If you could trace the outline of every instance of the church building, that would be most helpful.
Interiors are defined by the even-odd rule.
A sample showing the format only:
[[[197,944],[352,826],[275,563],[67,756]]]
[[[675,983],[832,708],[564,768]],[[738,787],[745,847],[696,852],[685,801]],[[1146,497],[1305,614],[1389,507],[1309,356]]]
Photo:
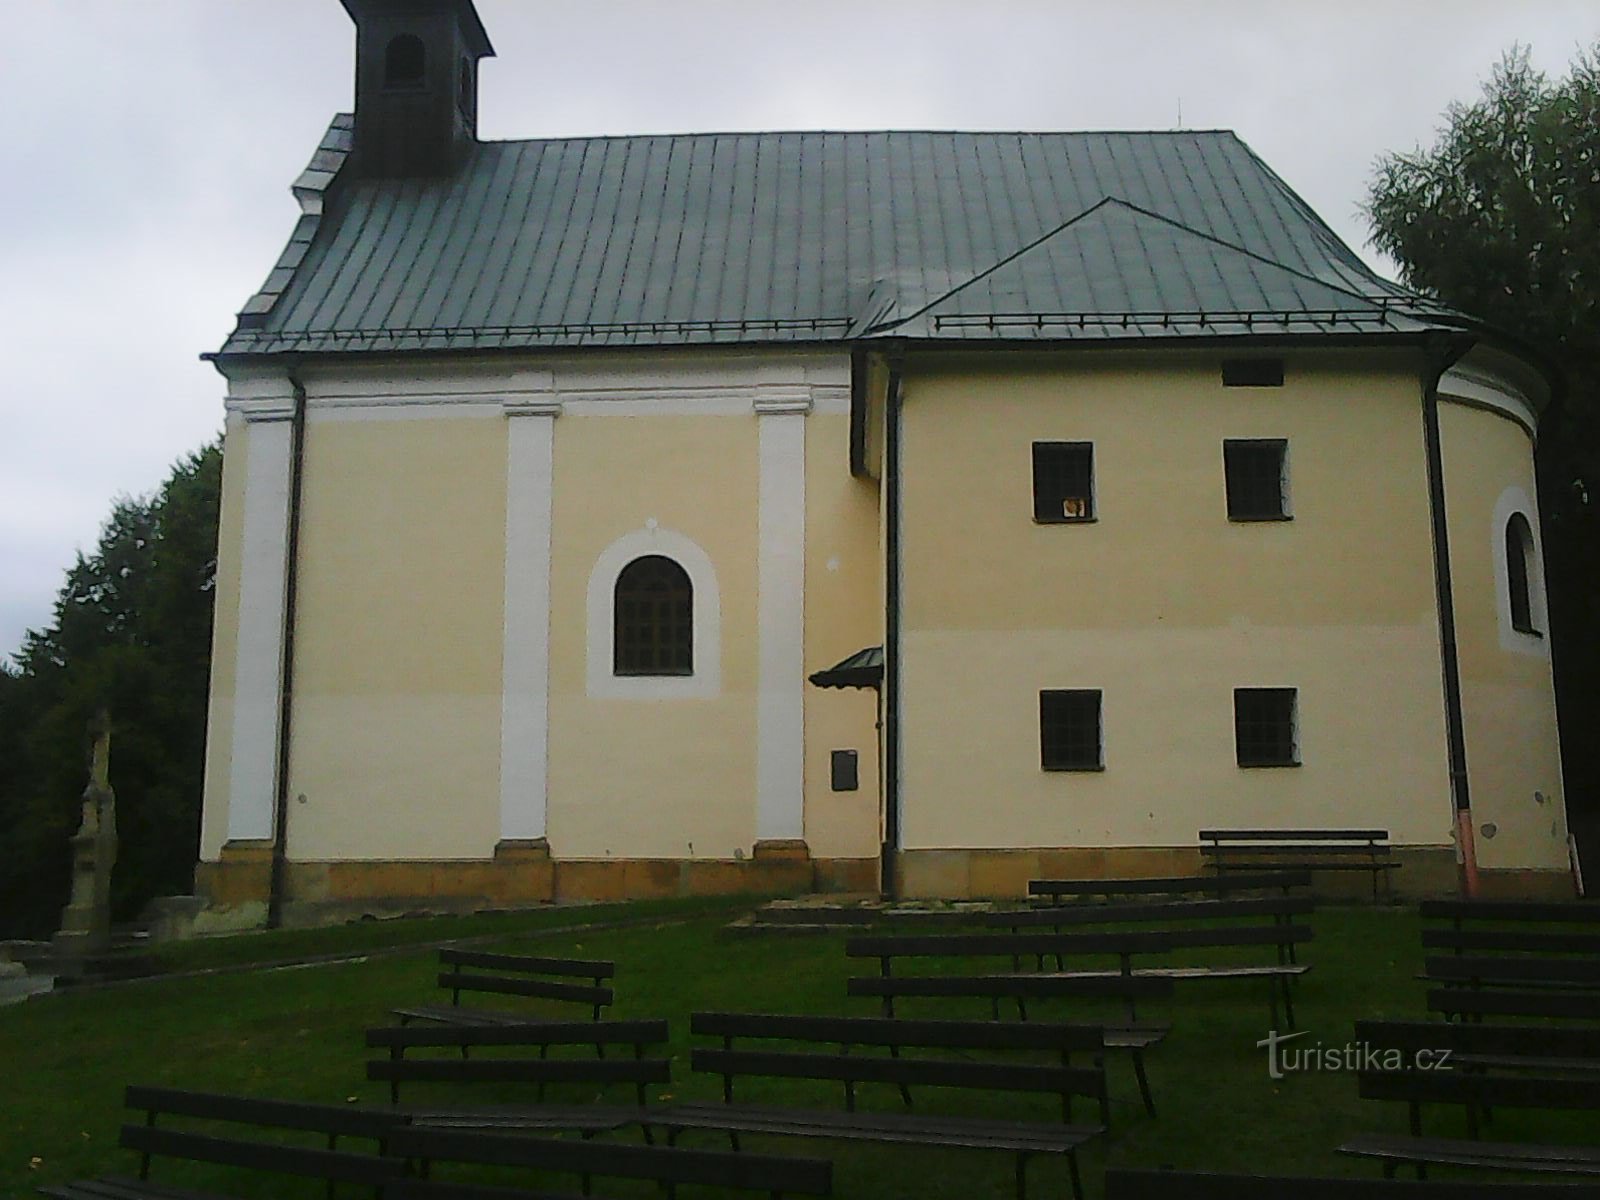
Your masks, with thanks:
[[[226,380],[225,459],[199,888],[214,926],[356,914],[748,890],[884,892],[913,897],[1019,896],[1036,876],[1196,872],[1200,828],[1384,828],[1397,850],[1399,892],[1452,891],[1464,856],[1490,895],[1560,894],[1571,887],[1532,458],[1548,378],[1515,339],[1379,278],[1233,133],[784,132],[478,140],[479,63],[495,52],[471,0],[342,0],[357,29],[354,114],[336,116],[293,190],[302,212],[285,249],[212,362]]]

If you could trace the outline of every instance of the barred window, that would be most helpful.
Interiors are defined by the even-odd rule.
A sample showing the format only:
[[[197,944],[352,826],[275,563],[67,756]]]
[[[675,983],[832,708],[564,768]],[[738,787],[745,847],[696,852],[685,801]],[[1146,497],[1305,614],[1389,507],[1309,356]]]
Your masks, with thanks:
[[[1094,520],[1093,485],[1093,444],[1088,442],[1035,442],[1032,446],[1032,454],[1035,520],[1041,523],[1063,523]]]
[[[1287,442],[1282,439],[1224,440],[1224,460],[1228,518],[1235,521],[1287,520],[1289,516],[1286,458]]]
[[[1531,582],[1534,550],[1531,528],[1526,517],[1520,513],[1513,513],[1507,523],[1505,531],[1505,548],[1510,610],[1512,627],[1519,632],[1530,634],[1540,633],[1534,621]]]
[[[614,592],[614,675],[689,675],[693,673],[693,589],[688,575],[679,564],[664,556],[650,555],[633,560],[619,573]]]
[[[1234,697],[1237,763],[1242,767],[1298,766],[1296,707],[1297,690],[1293,688],[1236,688]]]
[[[1039,692],[1041,768],[1050,771],[1099,770],[1103,768],[1101,725],[1101,690],[1048,690]]]

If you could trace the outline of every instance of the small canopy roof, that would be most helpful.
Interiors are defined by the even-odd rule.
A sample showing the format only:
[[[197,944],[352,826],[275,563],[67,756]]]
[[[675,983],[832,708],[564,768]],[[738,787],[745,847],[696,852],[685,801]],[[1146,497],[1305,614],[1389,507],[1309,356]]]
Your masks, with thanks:
[[[871,646],[858,651],[831,667],[808,676],[813,685],[828,688],[878,688],[882,682],[884,658],[882,646]]]

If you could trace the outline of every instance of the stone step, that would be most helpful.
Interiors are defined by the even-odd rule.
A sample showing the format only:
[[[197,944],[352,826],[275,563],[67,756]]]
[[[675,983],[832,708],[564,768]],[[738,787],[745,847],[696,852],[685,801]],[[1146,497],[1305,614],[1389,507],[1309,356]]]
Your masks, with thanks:
[[[53,990],[54,980],[53,976],[29,974],[19,963],[0,963],[0,1006],[19,1003],[34,995],[45,993]]]

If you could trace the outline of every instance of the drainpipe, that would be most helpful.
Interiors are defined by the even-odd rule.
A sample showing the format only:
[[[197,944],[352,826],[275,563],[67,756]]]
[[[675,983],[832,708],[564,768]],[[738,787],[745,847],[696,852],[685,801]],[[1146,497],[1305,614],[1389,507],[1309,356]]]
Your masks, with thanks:
[[[1443,375],[1472,348],[1475,339],[1458,335],[1430,335],[1424,345],[1426,360],[1423,378],[1423,413],[1441,655],[1450,782],[1463,895],[1473,899],[1480,893],[1471,810],[1454,608],[1438,408],[1438,387]]]
[[[282,659],[272,848],[266,925],[270,930],[281,927],[286,888],[289,777],[299,537],[302,500],[303,459],[307,400],[305,388],[294,368],[287,374],[295,398],[291,432],[290,486],[286,547],[285,597],[282,636]]]
[[[884,843],[881,849],[881,891],[887,899],[899,896],[899,883],[896,856],[900,847],[901,833],[899,780],[900,748],[899,634],[900,630],[900,426],[904,360],[898,352],[890,356],[885,408],[885,456],[883,479],[886,514],[885,557],[885,608],[884,671],[882,702],[884,795],[885,812]]]

